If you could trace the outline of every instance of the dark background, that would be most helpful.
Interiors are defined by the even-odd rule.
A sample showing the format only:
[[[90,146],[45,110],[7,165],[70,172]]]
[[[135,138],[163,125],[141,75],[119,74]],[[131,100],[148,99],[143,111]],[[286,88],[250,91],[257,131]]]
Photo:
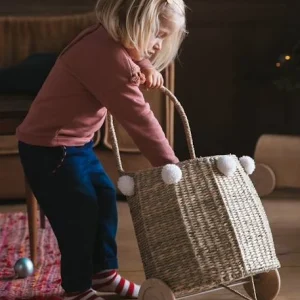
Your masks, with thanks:
[[[189,8],[188,15],[188,28],[190,33],[183,45],[180,57],[181,63],[176,63],[176,94],[182,103],[190,120],[197,155],[202,156],[229,153],[234,153],[238,155],[253,155],[255,144],[259,136],[264,133],[277,133],[300,134],[299,120],[300,98],[297,92],[289,93],[281,92],[272,84],[272,78],[278,56],[282,53],[289,52],[300,37],[299,9],[300,3],[296,1],[256,1],[252,0],[240,1],[207,1],[191,0],[186,2]],[[188,156],[186,145],[182,142],[183,131],[179,120],[176,116],[175,141],[175,147],[178,155],[182,160]]]

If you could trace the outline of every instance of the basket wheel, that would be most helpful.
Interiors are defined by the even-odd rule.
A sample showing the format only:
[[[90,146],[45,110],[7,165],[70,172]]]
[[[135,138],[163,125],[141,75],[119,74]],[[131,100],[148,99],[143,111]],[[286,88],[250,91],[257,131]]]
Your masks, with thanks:
[[[280,276],[278,270],[272,270],[272,271],[264,273],[259,274],[255,276],[254,277],[255,286],[257,298],[257,300],[274,300],[277,296],[280,290],[281,283]],[[255,299],[251,282],[244,284],[245,291],[249,294],[247,295],[251,296],[254,300]]]
[[[175,297],[171,289],[165,283],[158,279],[147,279],[142,285],[139,293],[138,300],[175,300]]]
[[[256,165],[256,168],[254,172],[250,177],[252,181],[259,196],[263,197],[268,195],[274,191],[276,184],[276,178],[274,173],[272,169],[267,165],[261,163]]]

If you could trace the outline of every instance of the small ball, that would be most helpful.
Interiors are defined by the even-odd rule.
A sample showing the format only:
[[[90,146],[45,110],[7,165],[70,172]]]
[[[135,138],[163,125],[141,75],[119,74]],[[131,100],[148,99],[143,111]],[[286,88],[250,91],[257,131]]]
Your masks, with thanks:
[[[173,164],[168,164],[164,166],[161,173],[163,181],[167,184],[175,184],[179,182],[181,180],[182,176],[182,172],[180,168],[177,165]]]
[[[243,156],[239,158],[240,163],[244,169],[247,174],[250,175],[254,172],[256,165],[255,167],[255,162],[251,157],[247,156]]]
[[[20,258],[22,259],[18,259],[14,266],[14,269],[15,273],[18,278],[25,278],[32,275],[34,272],[34,266],[32,262],[29,258]]]
[[[133,196],[134,194],[134,179],[130,176],[126,175],[119,177],[117,185],[122,194],[126,196]]]
[[[233,175],[236,169],[236,162],[232,156],[228,155],[224,155],[224,156],[219,157],[217,161],[217,167],[221,173],[222,173],[226,176],[230,176]]]

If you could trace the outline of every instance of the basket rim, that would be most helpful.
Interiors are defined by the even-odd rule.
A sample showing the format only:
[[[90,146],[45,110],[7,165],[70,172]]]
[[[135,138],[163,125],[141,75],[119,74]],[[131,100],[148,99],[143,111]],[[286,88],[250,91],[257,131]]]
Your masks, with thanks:
[[[201,157],[191,158],[181,161],[180,161],[177,163],[168,163],[161,166],[147,168],[133,172],[129,172],[125,171],[121,173],[121,176],[126,175],[132,176],[134,177],[139,175],[148,173],[152,171],[161,170],[167,165],[175,165],[179,167],[186,164],[196,161],[206,161],[212,159],[217,159],[223,156],[230,156],[232,157],[240,164],[238,157],[234,154],[222,154],[218,155],[214,155]]]

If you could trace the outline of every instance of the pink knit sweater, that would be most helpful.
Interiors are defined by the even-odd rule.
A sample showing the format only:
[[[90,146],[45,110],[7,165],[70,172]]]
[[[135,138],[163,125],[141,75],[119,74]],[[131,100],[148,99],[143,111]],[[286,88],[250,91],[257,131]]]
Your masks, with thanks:
[[[19,140],[33,145],[48,146],[80,146],[92,140],[94,134],[103,124],[108,110],[126,130],[133,139],[141,151],[154,167],[169,163],[176,163],[178,160],[169,144],[161,127],[139,89],[140,77],[140,67],[147,67],[148,60],[140,62],[139,66],[132,61],[125,48],[119,43],[115,42],[101,25],[94,25],[81,32],[62,52],[31,107],[24,121],[17,129],[16,135]]]

